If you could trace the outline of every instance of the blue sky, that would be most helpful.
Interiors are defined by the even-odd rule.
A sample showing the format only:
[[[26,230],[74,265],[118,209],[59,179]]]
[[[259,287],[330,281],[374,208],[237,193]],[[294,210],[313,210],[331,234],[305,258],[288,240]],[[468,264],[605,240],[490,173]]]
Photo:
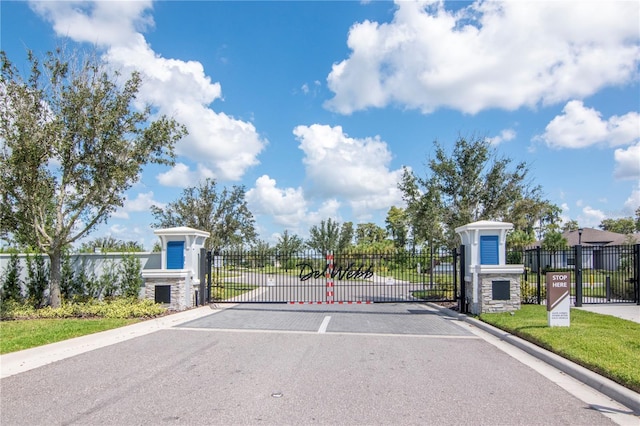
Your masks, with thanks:
[[[404,165],[423,175],[435,140],[450,150],[458,135],[490,137],[500,155],[529,163],[534,183],[542,186],[547,199],[563,208],[563,220],[575,219],[584,227],[597,227],[602,219],[631,216],[640,204],[640,3],[631,1],[591,2],[570,1],[418,2],[304,2],[148,1],[122,2],[8,2],[1,2],[1,46],[15,64],[27,71],[26,47],[41,55],[63,42],[95,47],[112,66],[123,71],[140,70],[146,80],[139,99],[186,124],[191,134],[178,143],[176,167],[146,167],[139,182],[128,192],[126,205],[88,238],[110,235],[118,239],[139,241],[150,250],[156,239],[151,230],[150,204],[163,206],[179,197],[184,186],[194,186],[204,177],[216,178],[219,186],[244,185],[261,239],[274,243],[285,228],[306,238],[310,227],[327,218],[343,221],[383,223],[390,206],[403,206],[397,183]]]

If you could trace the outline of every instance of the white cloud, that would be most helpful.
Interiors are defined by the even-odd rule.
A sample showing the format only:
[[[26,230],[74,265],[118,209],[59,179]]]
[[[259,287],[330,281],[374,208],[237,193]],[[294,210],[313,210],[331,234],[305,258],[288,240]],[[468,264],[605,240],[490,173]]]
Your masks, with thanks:
[[[98,1],[94,2],[80,1],[57,2],[43,1],[32,1],[30,5],[34,11],[53,24],[53,28],[57,34],[82,42],[86,42],[104,46],[125,44],[140,31],[144,30],[154,25],[153,19],[147,12],[152,7],[152,1],[139,1],[120,2],[110,2]]]
[[[543,141],[549,146],[555,148],[582,148],[597,144],[605,144],[611,146],[627,145],[640,139],[640,115],[636,112],[630,112],[622,116],[613,116],[604,121],[600,112],[592,108],[585,107],[581,101],[573,100],[565,105],[562,115],[557,116],[546,126],[544,134],[535,138]]]
[[[496,146],[502,143],[503,142],[507,142],[512,140],[516,137],[516,133],[515,130],[511,129],[503,129],[498,136],[488,138],[489,143],[492,145]]]
[[[582,214],[577,219],[579,224],[586,227],[597,228],[603,219],[607,218],[607,215],[603,212],[601,210],[595,209],[589,206],[585,206],[582,210]]]
[[[307,204],[304,197],[304,193],[301,188],[293,189],[295,188],[280,189],[276,187],[276,181],[268,176],[264,175],[257,179],[255,187],[247,191],[246,198],[252,212],[258,214],[269,215],[277,225],[284,227],[284,229],[292,229],[298,227],[300,223],[305,221],[305,217],[307,214]]]
[[[117,211],[112,215],[114,218],[125,219],[129,219],[129,212],[148,212],[151,206],[155,206],[164,207],[164,204],[154,200],[154,194],[152,190],[146,193],[138,193],[135,199],[126,198],[123,207]]]
[[[636,182],[640,181],[640,142],[636,143],[636,144],[625,149],[620,148],[615,150],[614,155],[616,166],[614,172],[614,177],[621,180],[636,180]]]
[[[575,98],[584,98],[607,86],[623,84],[635,77],[640,56],[638,16],[640,5],[636,2],[582,2],[560,1],[554,2],[478,1],[456,12],[445,10],[442,1],[397,1],[393,21],[386,23],[366,21],[354,24],[350,29],[347,42],[351,52],[348,58],[334,64],[327,78],[328,86],[336,95],[325,104],[329,109],[345,114],[371,107],[380,107],[396,104],[428,113],[443,107],[474,113],[491,108],[514,110],[524,106],[533,107],[539,104],[553,104]]]
[[[632,192],[625,202],[623,210],[625,216],[630,216],[635,217],[635,212],[640,206],[640,182],[638,184],[632,191]]]
[[[323,201],[315,212],[306,199],[302,188],[292,188],[278,189],[275,180],[266,175],[257,178],[255,187],[247,191],[246,199],[250,209],[254,214],[268,216],[274,224],[282,229],[301,235],[306,233],[310,226],[317,225],[323,220],[330,218],[339,220],[339,209],[341,205],[339,201],[333,198]]]
[[[310,126],[297,126],[293,132],[300,143],[299,147],[305,154],[303,161],[306,167],[306,174],[312,186],[311,193],[326,197],[335,197],[348,200],[356,216],[369,213],[370,210],[384,209],[402,202],[401,194],[397,187],[402,175],[402,170],[389,170],[389,164],[392,158],[386,144],[377,137],[360,139],[351,138],[338,126],[333,126],[314,124]]]
[[[127,229],[125,226],[118,224],[113,224],[109,229],[112,235],[117,235],[115,236],[127,234]]]
[[[212,82],[200,62],[165,58],[152,50],[141,31],[154,23],[148,14],[151,2],[98,2],[46,2],[34,4],[34,9],[53,24],[54,30],[59,34],[80,42],[96,43],[106,49],[105,58],[111,66],[125,73],[137,70],[143,75],[143,85],[139,93],[139,103],[151,103],[159,113],[173,117],[188,128],[189,134],[176,144],[176,153],[199,163],[201,167],[209,170],[217,177],[224,180],[239,180],[248,168],[258,164],[257,158],[268,142],[260,136],[252,124],[213,110],[208,106],[222,96],[220,83]]]
[[[156,177],[159,183],[164,186],[185,188],[195,186],[200,182],[207,178],[214,178],[215,176],[213,172],[200,164],[197,165],[197,169],[193,172],[185,163],[176,163],[174,167],[168,171],[157,175]]]

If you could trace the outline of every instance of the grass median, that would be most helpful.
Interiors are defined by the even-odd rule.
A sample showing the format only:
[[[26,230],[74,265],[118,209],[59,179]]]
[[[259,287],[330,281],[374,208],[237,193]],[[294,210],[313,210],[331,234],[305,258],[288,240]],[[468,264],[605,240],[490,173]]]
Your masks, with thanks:
[[[0,307],[0,354],[18,351],[124,326],[147,319],[158,317],[167,314],[166,308],[149,300],[142,300],[122,298],[102,301],[92,299],[82,302],[66,302],[59,308],[48,307],[37,309],[27,303],[21,303],[13,301],[5,301]]]
[[[137,319],[103,318],[79,319],[75,318],[66,318],[62,319],[41,319],[6,321],[0,322],[0,354],[18,351],[61,341],[98,332],[120,327],[141,321]]]
[[[523,305],[521,309],[515,313],[481,314],[480,319],[485,322],[538,345],[617,382],[630,389],[640,393],[640,324],[611,316],[598,314],[577,309],[570,309],[570,327],[548,327],[546,307],[539,305]]]

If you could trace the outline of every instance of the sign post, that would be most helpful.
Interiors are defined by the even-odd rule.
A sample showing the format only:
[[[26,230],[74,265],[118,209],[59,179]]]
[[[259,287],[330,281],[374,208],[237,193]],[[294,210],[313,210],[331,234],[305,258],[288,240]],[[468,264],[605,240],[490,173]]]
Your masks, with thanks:
[[[549,327],[560,326],[570,327],[570,281],[568,273],[548,272],[546,276],[547,306],[548,318],[548,323]]]

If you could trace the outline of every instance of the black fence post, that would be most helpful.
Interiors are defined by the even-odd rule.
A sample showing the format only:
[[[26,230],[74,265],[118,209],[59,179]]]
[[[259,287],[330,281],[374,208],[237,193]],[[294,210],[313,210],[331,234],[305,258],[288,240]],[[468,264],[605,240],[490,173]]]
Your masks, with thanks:
[[[197,301],[197,306],[202,306],[206,304],[206,291],[207,263],[207,252],[205,248],[200,248],[199,267],[199,285]]]
[[[461,313],[467,313],[466,294],[466,288],[465,275],[466,265],[465,246],[460,244],[459,248],[460,254],[459,258],[460,264],[460,295],[458,301],[458,311]]]
[[[537,273],[536,283],[537,289],[536,287],[537,304],[540,305],[541,303],[541,265],[542,261],[541,257],[541,247],[539,246],[537,247],[536,248],[536,275]]]
[[[211,295],[212,279],[211,274],[212,276],[212,253],[211,251],[207,251],[207,284],[206,299],[205,299],[207,303],[211,303]]]
[[[453,293],[454,299],[456,298],[458,293],[457,294],[458,284],[457,286],[458,278],[458,272],[457,268],[458,256],[458,252],[457,248],[452,250],[453,260]]]
[[[633,249],[633,285],[635,290],[634,292],[636,300],[636,305],[640,305],[640,244],[636,244]]]
[[[575,307],[581,307],[583,300],[583,294],[582,271],[582,248],[581,244],[574,246],[575,252],[575,283],[576,287],[575,291],[576,297],[575,303]]]

